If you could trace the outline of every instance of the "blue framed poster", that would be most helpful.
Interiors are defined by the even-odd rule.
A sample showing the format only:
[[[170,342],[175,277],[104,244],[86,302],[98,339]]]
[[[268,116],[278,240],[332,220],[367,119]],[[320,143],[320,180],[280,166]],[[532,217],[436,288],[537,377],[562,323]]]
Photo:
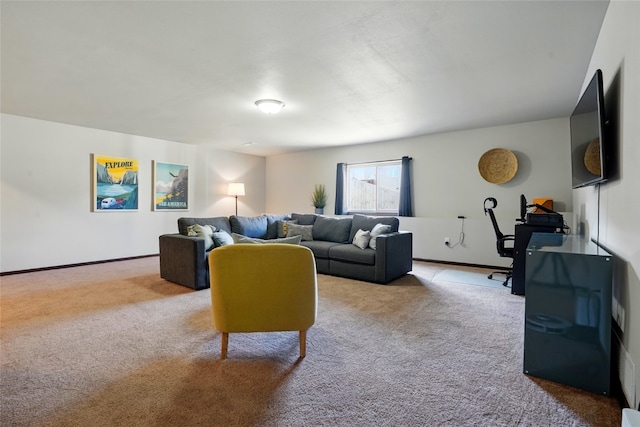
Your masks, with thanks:
[[[184,211],[188,210],[188,166],[179,164],[168,163],[153,161],[153,211]]]

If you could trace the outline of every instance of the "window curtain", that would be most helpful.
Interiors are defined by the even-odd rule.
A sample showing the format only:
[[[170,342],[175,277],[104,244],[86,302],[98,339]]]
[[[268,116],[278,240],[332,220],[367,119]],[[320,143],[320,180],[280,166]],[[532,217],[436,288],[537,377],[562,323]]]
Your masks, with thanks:
[[[336,182],[336,187],[335,210],[335,215],[344,215],[344,210],[343,206],[344,202],[344,196],[343,191],[344,187],[345,163],[337,163]]]
[[[399,211],[399,216],[413,217],[413,213],[411,195],[411,158],[407,156],[403,156],[401,162],[401,181],[400,188]]]

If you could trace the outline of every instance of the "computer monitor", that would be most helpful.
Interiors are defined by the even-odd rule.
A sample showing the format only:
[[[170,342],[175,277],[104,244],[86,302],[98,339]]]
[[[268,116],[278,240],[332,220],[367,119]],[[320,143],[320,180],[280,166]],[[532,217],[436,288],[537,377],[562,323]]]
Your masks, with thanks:
[[[525,194],[521,194],[520,199],[520,216],[519,220],[523,222],[526,220],[527,206],[527,201],[524,195]]]

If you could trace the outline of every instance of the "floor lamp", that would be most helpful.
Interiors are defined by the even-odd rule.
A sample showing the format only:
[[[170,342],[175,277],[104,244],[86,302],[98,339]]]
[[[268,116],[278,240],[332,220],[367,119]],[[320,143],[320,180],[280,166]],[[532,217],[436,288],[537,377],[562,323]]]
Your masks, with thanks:
[[[235,198],[235,213],[237,217],[238,211],[238,196],[244,196],[245,194],[244,183],[232,182],[233,183],[229,183],[228,190],[228,195],[230,196],[234,196]]]

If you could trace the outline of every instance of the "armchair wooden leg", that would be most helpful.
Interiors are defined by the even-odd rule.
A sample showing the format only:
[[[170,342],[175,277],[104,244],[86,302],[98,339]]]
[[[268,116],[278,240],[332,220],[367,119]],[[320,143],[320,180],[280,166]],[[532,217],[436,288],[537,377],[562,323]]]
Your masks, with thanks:
[[[229,333],[227,332],[222,332],[221,346],[221,359],[226,359],[227,355],[228,345],[228,339]]]
[[[306,330],[302,330],[299,332],[300,350],[300,358],[304,358],[306,355]]]

